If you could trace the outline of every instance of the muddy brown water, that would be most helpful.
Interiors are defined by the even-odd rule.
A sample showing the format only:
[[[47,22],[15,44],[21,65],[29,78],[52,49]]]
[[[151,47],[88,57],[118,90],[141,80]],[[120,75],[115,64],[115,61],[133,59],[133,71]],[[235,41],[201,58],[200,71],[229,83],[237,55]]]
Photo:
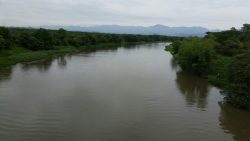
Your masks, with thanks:
[[[218,89],[212,86],[205,80],[181,71],[177,64],[173,61],[172,57],[169,53],[164,51],[164,46],[168,43],[155,43],[151,44],[137,45],[129,47],[120,47],[116,49],[106,50],[55,57],[42,61],[26,64],[19,64],[12,67],[0,70],[0,141],[168,141],[250,141],[250,112],[234,108],[231,106],[223,103],[223,98]]]

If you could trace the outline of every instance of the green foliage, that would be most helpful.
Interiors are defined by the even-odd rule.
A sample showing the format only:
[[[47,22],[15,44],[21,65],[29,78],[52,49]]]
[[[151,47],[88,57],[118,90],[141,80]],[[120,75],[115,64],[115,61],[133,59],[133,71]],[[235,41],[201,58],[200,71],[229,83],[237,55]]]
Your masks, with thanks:
[[[48,30],[44,29],[43,30],[42,28],[34,32],[34,36],[38,41],[39,46],[37,47],[41,50],[47,50],[52,48],[53,46],[52,39],[51,35]]]
[[[117,34],[91,33],[77,32],[70,32],[63,29],[55,30],[38,29],[24,28],[10,28],[0,27],[0,67],[7,66],[15,64],[19,62],[24,62],[37,60],[45,58],[52,55],[77,52],[83,50],[91,50],[112,48],[119,45],[124,42],[132,43],[139,42],[146,42],[167,41],[171,41],[176,40],[182,38],[175,37],[171,37],[156,35],[139,35]]]
[[[227,40],[225,41],[221,44],[222,45],[215,47],[217,48],[217,52],[218,52],[224,55],[231,56],[235,55],[239,53],[239,50],[240,46],[241,46],[239,41]]]
[[[249,49],[246,53],[236,56],[229,68],[229,80],[230,84],[228,88],[225,92],[227,99],[235,105],[246,108],[250,109],[250,51]]]
[[[68,35],[67,31],[63,29],[60,29],[54,33],[53,42],[55,45],[68,45],[68,40],[67,39]]]
[[[166,41],[170,41],[182,39],[178,37],[171,37],[156,35],[142,35],[120,34],[114,34],[94,33],[74,32],[70,32],[63,29],[56,30],[36,29],[14,28],[10,28],[0,27],[0,48],[1,50],[9,48],[11,44],[35,51],[42,50],[50,50],[54,48],[52,47],[59,46],[72,46],[77,47],[94,45],[102,43],[115,43],[130,42],[128,43],[137,42],[147,42]]]
[[[4,39],[2,35],[0,35],[0,51],[8,48],[8,44],[5,39]]]
[[[21,33],[20,34],[18,38],[20,46],[34,51],[39,50],[48,50],[53,48],[52,38],[50,32],[44,29],[40,29],[32,33],[25,31]]]
[[[250,33],[247,29],[248,27],[249,26],[245,25],[247,27],[243,27],[241,31],[239,31],[234,28],[233,28],[230,30],[225,31],[221,32],[207,34],[210,35],[212,34],[215,38],[214,38],[217,43],[218,43],[215,49],[216,49],[215,51],[220,54],[228,56],[235,56],[235,55],[243,53],[247,48],[248,50],[248,46],[250,39]]]
[[[21,34],[19,40],[21,46],[28,49],[33,50],[39,50],[40,48],[40,43],[38,39],[33,36],[29,33],[28,32],[24,32],[22,33]]]
[[[228,84],[229,83],[228,78],[228,71],[229,65],[230,65],[232,61],[232,57],[224,56],[217,54],[216,56],[212,58],[211,64],[210,67],[210,71],[208,75],[208,79],[210,83],[221,88],[225,88]]]
[[[14,47],[10,50],[5,50],[2,52],[0,52],[0,67],[4,67],[18,63],[23,62],[27,62],[34,61],[38,60],[45,59],[53,55],[59,55],[67,53],[74,53],[80,51],[75,48],[76,47],[70,46],[56,46],[53,50],[43,51],[30,51],[30,50],[18,47]]]
[[[249,65],[250,57],[249,59],[250,54],[248,53],[250,48],[250,39],[249,24],[245,24],[241,30],[232,29],[228,31],[225,31],[217,33],[212,33],[216,40],[218,44],[217,44],[215,49],[218,54],[216,58],[214,58],[211,64],[211,71],[208,77],[209,81],[213,84],[222,88],[226,91],[222,93],[225,94],[227,100],[234,105],[241,107],[250,109],[249,86],[249,79],[250,69]]]
[[[176,41],[174,42],[168,46],[167,45],[166,50],[171,52],[171,54],[176,55],[174,54],[178,54],[181,43],[181,41]]]
[[[206,39],[202,39],[194,37],[186,39],[185,40],[181,42],[178,53],[176,57],[178,62],[182,68],[184,70],[198,74],[202,74],[207,73],[207,72],[209,68],[212,56],[212,48],[211,48],[209,43],[211,43]]]
[[[250,24],[243,24],[243,26],[241,30],[244,32],[249,32],[250,30]]]
[[[11,36],[8,28],[2,27],[0,27],[0,36],[1,34],[3,38],[7,40],[11,39]]]
[[[182,41],[176,42],[166,48],[169,51],[173,54],[175,59],[180,65],[182,69],[193,73],[205,75],[211,83],[223,89],[223,93],[228,101],[234,105],[239,107],[246,108],[250,110],[250,25],[245,23],[240,31],[234,28],[230,30],[214,33],[208,33],[203,39],[197,38],[188,38]]]
[[[49,57],[51,53],[50,51],[39,51],[35,52],[29,52],[23,53],[16,55],[12,55],[7,58],[14,63],[23,62],[28,62],[32,61],[39,60]]]
[[[11,36],[8,29],[3,27],[0,27],[0,51],[4,49],[9,49],[10,48],[10,44]]]

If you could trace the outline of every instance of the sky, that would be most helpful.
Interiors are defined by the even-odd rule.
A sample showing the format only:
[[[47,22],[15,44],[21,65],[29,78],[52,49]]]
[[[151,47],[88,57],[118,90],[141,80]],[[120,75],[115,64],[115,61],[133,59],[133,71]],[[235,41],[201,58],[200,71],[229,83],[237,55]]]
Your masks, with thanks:
[[[106,25],[121,25],[144,26],[151,26],[156,24],[160,24],[170,26],[201,26],[210,29],[228,29],[232,27],[240,28],[244,23],[250,23],[250,0],[0,0],[0,26],[30,26],[53,25],[62,25],[66,26],[70,25],[77,26]]]

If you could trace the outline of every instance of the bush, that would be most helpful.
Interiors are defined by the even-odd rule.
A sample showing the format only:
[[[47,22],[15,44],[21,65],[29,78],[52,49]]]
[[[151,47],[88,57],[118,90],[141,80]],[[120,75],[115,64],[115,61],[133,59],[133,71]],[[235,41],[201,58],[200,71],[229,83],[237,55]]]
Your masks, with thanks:
[[[32,50],[39,50],[40,48],[39,44],[40,46],[40,44],[39,40],[35,38],[35,37],[30,34],[26,32],[25,32],[21,34],[20,37],[19,41],[22,47]]]
[[[44,29],[41,29],[37,30],[34,34],[34,36],[39,42],[38,41],[39,45],[39,49],[42,50],[48,50],[53,48],[52,36],[51,35],[48,30]]]
[[[210,45],[210,43],[207,39],[193,38],[189,38],[181,42],[178,53],[176,57],[178,62],[183,70],[188,70],[186,71],[192,72],[198,74],[203,74],[208,72],[212,56],[212,49]]]
[[[231,40],[227,40],[223,42],[223,43],[216,47],[217,51],[222,54],[228,56],[232,56],[240,53],[239,50],[241,46],[241,43],[238,41]]]
[[[0,51],[5,49],[8,48],[8,44],[5,39],[4,39],[2,35],[0,35]]]
[[[228,100],[235,105],[241,107],[250,109],[250,51],[248,50],[247,52],[238,56],[236,56],[229,68],[229,80],[230,84],[227,89],[224,93],[226,94]]]
[[[0,27],[0,50],[7,49],[11,48],[10,47],[10,43],[11,37],[8,29],[3,27]]]

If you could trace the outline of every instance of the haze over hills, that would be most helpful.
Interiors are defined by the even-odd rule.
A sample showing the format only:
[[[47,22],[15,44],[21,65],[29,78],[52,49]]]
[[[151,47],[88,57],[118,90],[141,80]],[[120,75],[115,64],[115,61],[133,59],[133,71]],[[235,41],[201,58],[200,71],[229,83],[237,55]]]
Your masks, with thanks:
[[[159,25],[150,26],[146,27],[142,26],[130,26],[110,25],[106,25],[90,26],[86,27],[76,26],[41,26],[42,28],[51,29],[56,29],[63,28],[70,31],[74,31],[91,32],[109,33],[122,34],[133,34],[152,35],[159,35],[178,36],[204,36],[209,30],[203,27],[196,26],[192,27],[171,27],[163,25],[157,24]]]

